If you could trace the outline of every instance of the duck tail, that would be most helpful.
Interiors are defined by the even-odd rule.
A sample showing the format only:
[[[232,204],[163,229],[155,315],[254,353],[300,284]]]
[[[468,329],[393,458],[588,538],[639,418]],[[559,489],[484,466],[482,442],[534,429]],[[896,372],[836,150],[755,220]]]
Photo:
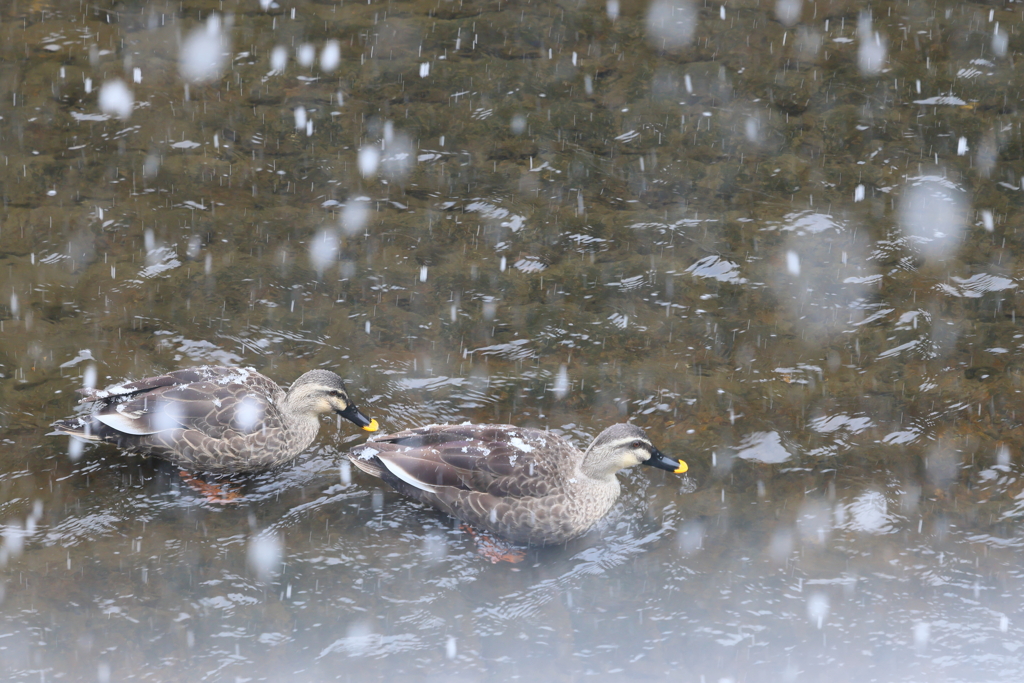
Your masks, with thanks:
[[[80,418],[76,417],[58,420],[50,425],[55,429],[49,435],[66,435],[86,441],[97,442],[102,440],[102,435],[95,432],[92,428],[91,422]]]
[[[353,464],[360,470],[368,474],[377,478],[382,478],[385,469],[380,460],[376,457],[377,449],[368,448],[366,444],[347,452],[346,455]]]

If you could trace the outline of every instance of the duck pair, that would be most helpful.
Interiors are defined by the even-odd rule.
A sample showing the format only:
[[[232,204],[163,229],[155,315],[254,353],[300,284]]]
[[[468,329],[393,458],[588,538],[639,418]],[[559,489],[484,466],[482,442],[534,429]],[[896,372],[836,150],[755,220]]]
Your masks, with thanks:
[[[433,425],[374,437],[346,454],[359,469],[386,482],[397,491],[513,542],[540,545],[560,543],[584,534],[608,512],[620,494],[616,472],[641,463],[680,474],[688,465],[663,455],[638,426],[618,423],[601,432],[584,453],[551,432],[505,425]],[[379,427],[353,404],[339,375],[326,370],[312,370],[299,377],[287,392],[270,379],[252,369],[201,366],[103,389],[83,389],[82,403],[94,404],[90,414],[54,422],[57,432],[87,441],[112,443],[125,450],[157,456],[184,468],[220,474],[260,472],[291,461],[310,445],[318,432],[321,416],[333,412],[371,433]]]

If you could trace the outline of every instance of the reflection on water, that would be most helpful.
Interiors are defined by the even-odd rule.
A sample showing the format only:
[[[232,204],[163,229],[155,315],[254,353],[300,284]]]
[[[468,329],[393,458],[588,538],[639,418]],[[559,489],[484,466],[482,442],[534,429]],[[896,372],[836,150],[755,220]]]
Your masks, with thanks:
[[[0,238],[0,662],[5,680],[341,680],[454,678],[769,681],[834,679],[1020,681],[1022,434],[1013,397],[1021,390],[1016,313],[1021,148],[1016,61],[1022,16],[1011,6],[814,2],[407,3],[75,3],[53,0],[0,6],[0,174],[4,202]],[[692,464],[689,478],[624,473],[625,495],[597,531],[561,547],[531,550],[521,565],[490,565],[449,518],[378,487],[339,457],[364,437],[328,426],[308,454],[281,470],[243,480],[241,505],[210,505],[168,465],[46,436],[51,420],[74,413],[73,389],[204,363],[254,367],[280,382],[319,366],[343,373],[358,404],[389,431],[436,422],[506,422],[553,429],[580,444],[624,416],[644,427],[661,449]]]

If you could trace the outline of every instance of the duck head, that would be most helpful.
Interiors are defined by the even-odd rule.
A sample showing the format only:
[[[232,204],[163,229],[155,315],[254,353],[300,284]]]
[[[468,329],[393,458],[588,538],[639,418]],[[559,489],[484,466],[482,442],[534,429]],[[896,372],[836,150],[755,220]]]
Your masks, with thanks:
[[[372,432],[378,429],[378,422],[367,417],[353,404],[348,395],[344,384],[340,376],[328,370],[312,370],[299,377],[288,391],[285,400],[291,410],[319,415],[333,413],[341,416],[367,431]]]
[[[585,454],[582,466],[584,473],[595,478],[610,478],[619,470],[642,464],[677,473],[685,473],[688,468],[687,464],[683,461],[670,458],[657,449],[643,430],[631,424],[617,424],[611,426],[598,435]]]

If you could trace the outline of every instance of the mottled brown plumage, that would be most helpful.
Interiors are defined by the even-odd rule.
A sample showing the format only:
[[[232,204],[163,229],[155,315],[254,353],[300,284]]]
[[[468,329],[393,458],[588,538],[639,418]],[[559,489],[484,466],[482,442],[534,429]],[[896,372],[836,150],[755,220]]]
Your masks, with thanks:
[[[626,424],[612,425],[598,436],[585,453],[551,432],[505,425],[457,425],[436,425],[371,437],[366,443],[347,454],[359,469],[385,481],[399,492],[434,506],[455,517],[515,542],[542,545],[560,543],[585,533],[607,513],[619,495],[618,470],[642,463],[677,472],[685,472],[686,464],[668,458],[655,448],[641,428]]]
[[[57,421],[53,425],[58,431],[83,440],[113,443],[126,450],[162,457],[184,468],[219,473],[264,471],[294,459],[317,436],[320,415],[335,412],[370,432],[377,429],[376,421],[369,420],[350,401],[340,376],[326,370],[312,370],[298,378],[287,393],[273,381],[252,369],[200,366],[99,390],[82,388],[82,403],[94,403],[93,411],[87,415]]]

